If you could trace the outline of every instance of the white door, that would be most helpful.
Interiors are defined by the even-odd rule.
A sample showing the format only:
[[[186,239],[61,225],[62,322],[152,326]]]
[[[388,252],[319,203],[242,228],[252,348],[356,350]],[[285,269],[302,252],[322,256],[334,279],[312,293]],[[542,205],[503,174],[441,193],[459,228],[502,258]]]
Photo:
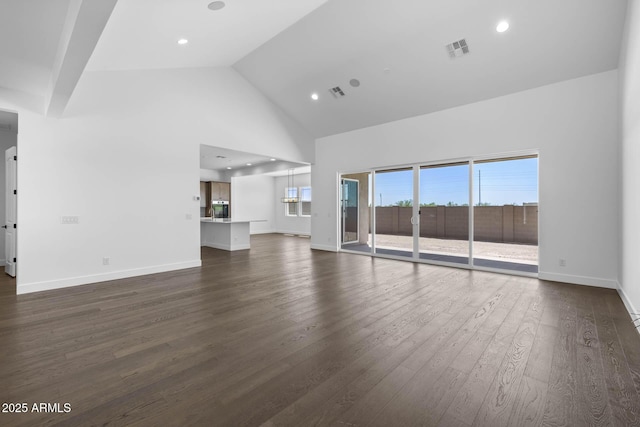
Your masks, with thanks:
[[[5,253],[6,259],[5,272],[12,277],[16,277],[16,242],[17,226],[16,222],[17,218],[17,151],[15,146],[6,150],[5,154],[6,180],[5,188],[6,208],[5,217],[7,223],[2,227],[6,229],[5,242]]]

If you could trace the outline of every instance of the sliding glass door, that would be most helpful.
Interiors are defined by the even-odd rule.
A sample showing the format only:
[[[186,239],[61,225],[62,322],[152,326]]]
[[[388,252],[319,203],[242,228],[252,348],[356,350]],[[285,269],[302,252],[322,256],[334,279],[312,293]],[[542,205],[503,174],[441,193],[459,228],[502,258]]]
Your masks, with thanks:
[[[459,162],[457,163],[421,166],[419,172],[420,201],[419,256],[422,259],[448,262],[469,265],[469,162]]]
[[[375,253],[410,258],[414,257],[414,231],[417,220],[414,210],[414,184],[414,173],[413,168],[401,168],[374,172],[375,231]]]
[[[538,160],[537,156],[474,161],[474,208],[473,265],[481,267],[528,272],[538,272]]]
[[[473,268],[517,271],[523,273],[538,273],[538,155],[515,157],[460,161],[434,164],[421,164],[391,169],[383,169],[341,176],[341,249],[390,257]]]

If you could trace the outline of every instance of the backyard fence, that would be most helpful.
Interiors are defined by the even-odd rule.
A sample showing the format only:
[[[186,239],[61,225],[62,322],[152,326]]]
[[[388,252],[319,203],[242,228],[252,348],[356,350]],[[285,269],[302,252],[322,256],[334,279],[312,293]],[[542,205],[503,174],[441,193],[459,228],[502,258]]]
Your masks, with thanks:
[[[538,245],[538,206],[520,206],[507,205],[503,206],[474,206],[474,240],[479,241],[528,244]],[[467,240],[469,233],[469,207],[463,206],[435,206],[420,208],[420,237]],[[376,207],[376,233],[380,234],[401,235],[412,236],[412,227],[410,219],[412,215],[412,207],[405,207],[393,206],[391,207]]]

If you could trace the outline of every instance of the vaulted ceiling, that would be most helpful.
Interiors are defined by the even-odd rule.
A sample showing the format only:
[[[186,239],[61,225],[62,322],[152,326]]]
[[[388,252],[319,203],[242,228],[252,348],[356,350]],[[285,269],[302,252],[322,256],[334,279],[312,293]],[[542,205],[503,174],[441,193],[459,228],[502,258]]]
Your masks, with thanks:
[[[404,0],[393,2],[382,0],[331,0],[236,63],[234,68],[317,137],[343,132],[479,101],[556,82],[617,68],[619,52],[627,4],[627,0]],[[451,59],[445,45],[465,38],[470,54]],[[511,25],[507,32],[496,32],[497,24],[504,19]],[[338,85],[346,96],[337,99],[329,91]],[[349,83],[356,78],[361,85],[354,87]],[[319,94],[316,102],[309,97],[312,93]]]
[[[21,103],[42,103],[42,112],[60,116],[82,73],[92,70],[113,70],[223,66],[233,66],[245,78],[316,137],[333,134],[436,111],[616,68],[627,4],[627,0],[402,0],[395,2],[379,0],[225,0],[226,7],[216,11],[207,8],[211,0],[1,0],[0,5],[0,96]],[[470,54],[451,59],[445,45],[465,38]],[[495,26],[504,19],[510,23],[509,31],[498,33]],[[335,99],[329,89],[339,86],[345,95]],[[179,38],[189,39],[187,44],[177,45]],[[309,97],[313,92],[319,94],[316,102]]]

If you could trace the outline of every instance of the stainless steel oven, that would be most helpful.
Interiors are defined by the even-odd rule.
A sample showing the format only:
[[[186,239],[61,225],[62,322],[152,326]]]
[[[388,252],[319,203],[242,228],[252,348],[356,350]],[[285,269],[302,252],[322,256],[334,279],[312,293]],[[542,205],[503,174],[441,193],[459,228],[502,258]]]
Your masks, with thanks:
[[[216,218],[229,218],[229,202],[227,201],[216,201],[212,202],[212,207],[213,217]]]

